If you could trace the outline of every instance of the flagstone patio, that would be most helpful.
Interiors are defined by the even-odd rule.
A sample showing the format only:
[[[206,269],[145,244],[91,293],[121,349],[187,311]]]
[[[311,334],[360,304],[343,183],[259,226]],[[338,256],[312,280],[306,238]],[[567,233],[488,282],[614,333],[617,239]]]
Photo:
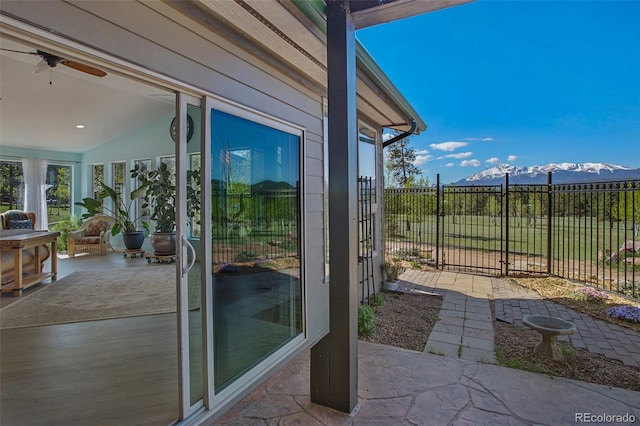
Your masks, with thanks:
[[[402,275],[401,288],[405,291],[424,291],[441,294],[444,298],[439,321],[427,341],[424,353],[364,342],[359,342],[359,403],[350,415],[311,403],[309,387],[309,351],[303,353],[214,423],[222,425],[279,424],[330,425],[393,425],[406,424],[429,425],[468,424],[514,425],[525,424],[559,425],[591,422],[596,424],[631,423],[640,419],[640,392],[538,374],[494,365],[493,334],[488,298],[496,298],[496,317],[520,325],[523,315],[538,314],[565,317],[576,322],[578,332],[570,337],[572,344],[618,359],[630,366],[640,366],[640,336],[633,331],[609,324],[595,322],[526,291],[521,291],[506,280],[496,278],[446,272],[430,272],[411,270]]]

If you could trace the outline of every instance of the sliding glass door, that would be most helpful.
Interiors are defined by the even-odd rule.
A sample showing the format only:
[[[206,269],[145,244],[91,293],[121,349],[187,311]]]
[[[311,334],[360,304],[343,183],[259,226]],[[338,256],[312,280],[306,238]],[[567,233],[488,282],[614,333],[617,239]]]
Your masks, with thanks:
[[[299,130],[256,117],[248,118],[213,108],[210,112],[211,122],[211,158],[213,166],[210,175],[211,195],[214,334],[214,390],[218,393],[236,381],[245,373],[302,333],[300,166],[302,134]]]
[[[178,282],[178,312],[180,379],[180,416],[184,419],[202,410],[215,410],[217,403],[250,383],[263,368],[274,362],[281,350],[304,339],[303,306],[301,167],[303,133],[301,129],[214,101],[207,97],[200,101],[178,94],[178,116],[176,152],[177,185],[179,189],[177,239],[180,243],[177,278]]]

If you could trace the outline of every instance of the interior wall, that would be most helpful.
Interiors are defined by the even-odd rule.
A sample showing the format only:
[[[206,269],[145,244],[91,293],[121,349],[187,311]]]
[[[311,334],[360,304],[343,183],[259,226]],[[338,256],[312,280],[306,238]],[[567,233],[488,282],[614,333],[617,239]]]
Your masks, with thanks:
[[[151,159],[152,167],[157,167],[160,157],[175,156],[175,144],[170,135],[169,128],[174,117],[173,113],[151,123],[146,124],[135,130],[110,141],[81,155],[81,176],[78,185],[81,189],[82,197],[89,196],[90,190],[92,165],[99,164],[105,164],[105,179],[107,183],[111,181],[111,164],[115,162],[126,162],[126,171],[125,178],[129,177],[129,172],[134,166],[134,161],[142,159]],[[194,135],[199,135],[201,127],[201,118],[199,114],[190,114],[194,122]],[[198,153],[200,148],[197,142],[187,144],[187,153]],[[125,248],[120,236],[114,236],[111,244],[118,249]],[[82,208],[75,206],[73,214],[79,216],[83,213]],[[147,238],[144,248],[148,251],[152,250]]]
[[[110,165],[114,162],[126,161],[126,178],[128,175],[128,171],[132,168],[134,160],[151,158],[154,165],[156,157],[162,156],[175,155],[175,145],[169,134],[169,130],[173,115],[169,115],[151,123],[146,124],[131,132],[123,135],[96,148],[83,153],[81,158],[82,170],[81,184],[83,197],[90,193],[91,175],[91,166],[95,164],[105,164],[105,179],[107,183],[111,182],[111,172]],[[73,214],[81,214],[81,208],[77,207]]]

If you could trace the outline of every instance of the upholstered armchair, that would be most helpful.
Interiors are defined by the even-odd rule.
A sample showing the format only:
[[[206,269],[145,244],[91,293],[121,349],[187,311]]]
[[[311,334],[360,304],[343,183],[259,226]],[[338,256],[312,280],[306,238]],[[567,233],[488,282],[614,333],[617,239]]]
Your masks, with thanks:
[[[98,215],[88,219],[78,230],[69,233],[68,242],[68,253],[71,258],[77,253],[81,252],[98,253],[102,256],[105,256],[108,247],[115,251],[109,242],[110,233],[110,228],[114,225],[115,221],[112,217],[102,215]]]
[[[35,213],[31,212],[27,212],[19,210],[9,210],[4,213],[0,215],[3,230],[14,229],[26,229],[33,230],[35,226],[36,218]]]

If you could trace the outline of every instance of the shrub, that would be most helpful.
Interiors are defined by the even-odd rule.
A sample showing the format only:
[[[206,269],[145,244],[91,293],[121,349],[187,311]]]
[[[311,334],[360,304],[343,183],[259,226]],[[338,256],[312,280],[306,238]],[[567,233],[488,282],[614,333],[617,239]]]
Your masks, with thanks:
[[[259,259],[259,255],[257,253],[250,251],[243,251],[239,253],[238,253],[233,260],[235,262],[249,262],[254,261]]]
[[[606,314],[610,317],[632,322],[640,323],[640,307],[638,307],[627,305],[610,308],[606,310]]]
[[[373,294],[375,295],[370,296],[368,300],[368,304],[372,306],[379,306],[383,304],[383,300],[382,296],[378,294]]]
[[[387,260],[382,264],[384,275],[385,280],[390,281],[395,281],[399,280],[399,276],[406,271],[406,269],[401,262],[393,260]]]
[[[361,336],[370,336],[375,332],[376,318],[375,313],[371,307],[367,305],[358,305],[358,334]]]
[[[52,230],[55,231],[60,232],[60,235],[57,239],[57,251],[62,252],[67,251],[68,247],[68,236],[70,232],[78,229],[81,225],[80,219],[73,215],[66,219],[62,220],[58,222],[52,226]]]
[[[421,256],[420,250],[417,246],[412,248],[401,248],[397,250],[396,254],[402,258],[422,257]]]
[[[575,291],[575,295],[578,300],[601,301],[603,301],[609,298],[609,294],[604,291],[601,291],[591,287],[583,287],[580,289]]]

